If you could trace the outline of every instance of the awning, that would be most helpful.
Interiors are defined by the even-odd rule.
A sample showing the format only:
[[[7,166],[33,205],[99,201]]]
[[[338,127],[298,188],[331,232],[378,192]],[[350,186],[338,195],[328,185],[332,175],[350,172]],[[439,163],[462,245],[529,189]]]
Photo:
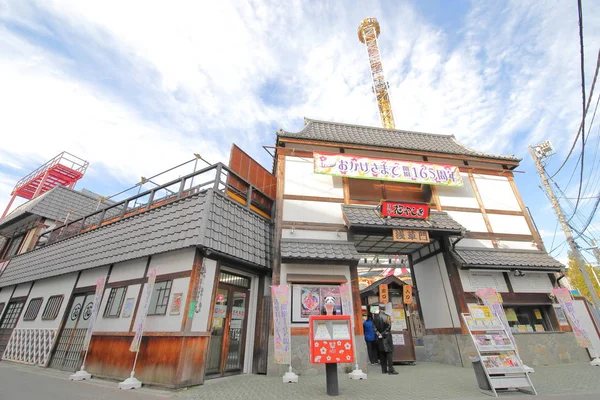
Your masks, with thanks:
[[[347,278],[343,275],[326,275],[304,274],[287,274],[286,279],[287,283],[308,283],[331,284],[341,284],[347,282]]]
[[[292,240],[287,239],[281,241],[281,258],[285,260],[318,260],[341,261],[353,261],[361,258],[353,243],[344,241],[324,241],[304,240],[300,239]]]
[[[519,250],[509,249],[469,248],[457,248],[452,251],[453,255],[463,269],[490,269],[531,270],[555,272],[564,268],[564,265],[553,258],[543,251]]]
[[[366,228],[408,229],[417,230],[426,230],[432,232],[438,231],[456,234],[461,234],[467,230],[454,220],[445,212],[431,211],[430,218],[426,220],[422,219],[390,218],[380,217],[376,207],[370,206],[346,205],[342,205],[342,211],[348,227],[353,228],[359,227]]]

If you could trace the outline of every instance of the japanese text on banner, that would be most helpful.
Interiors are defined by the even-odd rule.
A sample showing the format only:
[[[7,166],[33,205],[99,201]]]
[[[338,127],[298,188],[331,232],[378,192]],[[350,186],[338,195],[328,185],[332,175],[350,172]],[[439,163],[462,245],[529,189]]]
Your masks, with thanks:
[[[271,289],[273,305],[274,333],[274,358],[276,363],[281,364],[291,364],[290,329],[289,321],[290,319],[290,303],[289,298],[290,292],[288,286],[272,286]]]
[[[574,335],[579,346],[584,347],[591,347],[591,341],[588,335],[577,316],[573,301],[568,289],[566,288],[554,288],[553,293],[559,302],[567,317],[571,324]]]
[[[149,270],[148,276],[148,280],[144,288],[144,297],[142,300],[141,307],[138,312],[138,313],[134,327],[136,333],[130,347],[130,351],[134,352],[139,351],[139,348],[141,341],[150,301],[153,292],[153,288],[155,281],[157,273],[156,268]]]
[[[83,346],[83,350],[88,350],[92,335],[94,326],[96,319],[97,314],[103,294],[106,280],[103,276],[102,278],[97,279],[95,296],[92,311],[90,318],[88,327],[84,341]]]

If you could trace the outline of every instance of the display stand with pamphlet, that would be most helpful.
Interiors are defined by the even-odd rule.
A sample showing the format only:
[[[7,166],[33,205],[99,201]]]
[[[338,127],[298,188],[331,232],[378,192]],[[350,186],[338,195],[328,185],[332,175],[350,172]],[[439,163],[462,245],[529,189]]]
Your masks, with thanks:
[[[501,321],[490,313],[488,306],[476,306],[477,310],[471,310],[471,314],[461,314],[464,320],[477,351],[482,368],[488,383],[485,388],[480,384],[480,388],[485,393],[498,397],[497,390],[517,390],[537,395],[526,368],[519,356],[515,346]],[[475,315],[476,311],[481,315]],[[476,375],[479,372],[475,368]]]

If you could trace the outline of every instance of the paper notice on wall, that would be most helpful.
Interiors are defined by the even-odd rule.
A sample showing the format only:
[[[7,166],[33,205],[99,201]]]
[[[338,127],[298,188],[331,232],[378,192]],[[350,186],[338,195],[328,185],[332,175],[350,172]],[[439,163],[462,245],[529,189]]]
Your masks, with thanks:
[[[403,334],[392,334],[392,339],[393,345],[405,345],[405,341],[404,336]]]
[[[290,294],[289,287],[281,285],[279,286],[272,286],[271,288],[273,307],[274,331],[274,358],[276,363],[281,364],[291,364],[291,355],[290,338],[291,334],[290,329]]]
[[[405,312],[403,308],[394,308],[392,314],[392,323],[391,330],[394,331],[406,330],[407,326],[405,316]]]

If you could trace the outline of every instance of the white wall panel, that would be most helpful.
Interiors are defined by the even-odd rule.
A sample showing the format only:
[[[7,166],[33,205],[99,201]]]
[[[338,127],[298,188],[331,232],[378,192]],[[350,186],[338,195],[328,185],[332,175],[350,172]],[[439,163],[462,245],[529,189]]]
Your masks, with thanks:
[[[124,318],[122,315],[122,309],[119,318],[107,318],[103,317],[104,313],[111,289],[107,288],[104,293],[94,329],[95,331],[110,332],[128,332],[130,329],[131,320],[134,314],[133,311],[131,316]],[[141,284],[136,284],[128,286],[123,304],[123,308],[128,298],[134,298],[134,303],[133,310],[135,310],[135,305],[137,302]]]
[[[474,174],[475,181],[477,186],[485,209],[509,210],[514,211],[521,211],[519,204],[507,178],[503,176],[497,176]]]
[[[165,315],[149,315],[146,321],[145,331],[150,332],[176,332],[181,331],[181,327],[183,315],[189,311],[185,308],[190,278],[179,278],[173,280],[167,311]],[[171,305],[173,301],[173,297],[177,292],[182,294],[179,314],[175,315],[171,315]]]
[[[526,221],[525,217],[521,216],[508,215],[492,214],[487,214],[491,225],[493,233],[501,233],[522,234],[531,235],[532,233],[529,228]]]
[[[112,269],[110,279],[109,277],[109,282],[116,282],[131,279],[141,278],[143,277],[147,262],[147,257],[140,258],[115,264]]]
[[[192,269],[195,253],[195,247],[154,255],[152,257],[149,269],[157,268],[157,275],[161,275],[165,274],[191,270]]]
[[[217,264],[216,260],[204,258],[205,276],[201,277],[200,286],[198,293],[199,299],[196,308],[199,311],[194,313],[191,330],[195,332],[206,332],[208,329],[208,321],[211,310],[211,303],[215,277]]]
[[[62,319],[76,281],[77,273],[70,274],[36,281],[21,315],[16,328],[21,329],[57,329]],[[53,320],[42,321],[42,315],[48,301],[49,297],[56,295],[62,295],[64,296],[58,316]],[[23,321],[23,317],[31,299],[40,297],[44,298],[42,304],[35,320],[31,321]]]
[[[459,273],[464,292],[474,292],[479,289],[493,288],[498,292],[509,292],[507,285],[502,272],[470,270],[459,269]]]
[[[540,273],[527,271],[523,271],[525,275],[518,277],[511,273],[508,274],[514,293],[548,293],[552,292],[553,287],[550,279],[547,273]]]
[[[477,248],[494,248],[493,244],[491,240],[473,239],[462,239],[456,244],[456,248],[466,247]]]
[[[29,283],[25,283],[17,285],[17,287],[14,292],[13,297],[16,297],[27,296],[29,292],[32,282],[27,282]]]
[[[487,228],[482,213],[470,212],[446,211],[450,216],[469,231],[478,232],[487,232]]]
[[[314,164],[312,159],[308,159],[295,157],[286,157],[285,162],[285,177],[284,194],[326,197],[344,199],[342,178],[334,176],[314,173]]]
[[[346,232],[321,231],[311,230],[298,229],[294,229],[293,234],[291,229],[282,229],[282,238],[287,239],[303,239],[326,240],[331,240],[348,241]]]
[[[499,248],[509,249],[530,250],[538,250],[538,249],[535,243],[531,241],[499,241],[498,244]]]
[[[94,269],[82,271],[79,279],[77,283],[77,287],[95,286],[98,279],[102,277],[106,277],[109,270],[109,266],[103,266],[105,267],[94,268]]]
[[[442,210],[444,206],[478,208],[476,209],[480,209],[470,181],[467,173],[461,173],[462,183],[463,181],[463,187],[456,187],[436,186]]]
[[[283,205],[283,221],[289,221],[308,222],[327,223],[344,224],[341,205],[343,202],[338,203],[306,201],[292,200],[284,200]]]
[[[443,262],[443,257],[441,254],[414,265],[412,270],[415,275],[417,285],[419,292],[419,298],[422,309],[422,315],[426,329],[445,328],[460,326],[456,309],[452,296],[452,292],[449,287],[445,287],[444,282],[448,282],[448,280],[445,264],[441,264],[443,270],[441,273],[439,261]],[[452,304],[449,304],[445,291],[452,300]],[[447,276],[442,281],[442,275]]]

